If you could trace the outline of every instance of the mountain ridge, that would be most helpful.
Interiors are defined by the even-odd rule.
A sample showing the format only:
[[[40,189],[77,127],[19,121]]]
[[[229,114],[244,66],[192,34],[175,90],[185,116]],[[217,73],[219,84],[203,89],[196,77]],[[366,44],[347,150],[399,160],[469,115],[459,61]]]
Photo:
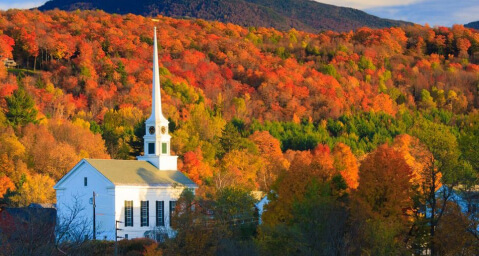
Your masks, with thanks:
[[[466,27],[470,28],[479,29],[479,21],[473,21],[475,22],[471,22],[464,25]]]
[[[161,15],[173,17],[186,17],[232,23],[244,26],[273,27],[279,30],[288,30],[292,28],[314,33],[324,30],[346,31],[353,30],[366,26],[373,28],[378,28],[407,25],[413,23],[380,18],[355,9],[330,5],[308,0],[286,0],[282,1],[266,0],[213,0],[209,1],[193,0],[139,0],[134,4],[129,0],[51,0],[37,8],[42,11],[51,10],[56,8],[67,11],[100,9],[106,12],[122,14],[131,13],[146,16],[152,16]]]

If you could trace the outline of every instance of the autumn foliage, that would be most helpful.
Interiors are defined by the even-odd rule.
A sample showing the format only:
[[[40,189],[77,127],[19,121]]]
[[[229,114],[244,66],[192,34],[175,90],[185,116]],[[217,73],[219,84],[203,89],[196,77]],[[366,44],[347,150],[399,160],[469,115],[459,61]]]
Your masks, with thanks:
[[[408,166],[403,156],[397,151],[387,145],[382,145],[369,155],[364,160],[361,164],[360,171],[358,191],[357,196],[363,200],[372,212],[384,217],[405,215],[407,209],[412,207],[412,193],[410,180],[412,175],[411,167]]]
[[[265,223],[275,230],[261,234],[274,236],[283,234],[283,228],[299,239],[295,246],[312,243],[322,223],[316,222],[314,229],[306,224],[310,219],[344,223],[322,229],[345,235],[343,228],[352,223],[359,229],[364,227],[364,234],[349,233],[343,237],[368,237],[357,242],[358,248],[336,254],[399,255],[397,248],[413,248],[412,242],[406,246],[397,241],[407,241],[407,228],[418,233],[418,244],[433,243],[432,235],[426,236],[411,219],[424,223],[427,218],[421,211],[428,207],[439,208],[442,202],[427,205],[442,185],[473,187],[477,182],[478,114],[479,32],[457,25],[450,28],[413,25],[399,28],[370,29],[364,28],[349,32],[326,31],[315,34],[294,30],[280,31],[269,28],[245,27],[217,22],[179,19],[158,16],[154,19],[133,15],[112,15],[99,11],[66,12],[55,10],[46,12],[10,10],[0,13],[0,56],[17,61],[18,68],[8,68],[0,63],[0,203],[22,207],[33,202],[54,203],[53,185],[82,158],[132,159],[143,153],[144,120],[151,112],[151,62],[153,26],[158,28],[162,104],[164,115],[170,120],[171,149],[179,158],[181,170],[199,185],[198,196],[214,199],[218,192],[234,188],[245,193],[258,190],[268,194],[270,201],[263,216]],[[453,221],[462,220],[457,211],[452,208],[442,211]],[[430,218],[440,230],[439,236],[443,237],[448,226]],[[304,247],[294,251],[313,254]]]

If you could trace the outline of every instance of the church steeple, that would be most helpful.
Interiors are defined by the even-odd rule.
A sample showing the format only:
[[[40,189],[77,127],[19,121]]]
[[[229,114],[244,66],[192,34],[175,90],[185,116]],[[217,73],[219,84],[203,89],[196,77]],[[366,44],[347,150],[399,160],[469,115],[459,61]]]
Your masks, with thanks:
[[[153,69],[152,92],[152,111],[148,121],[158,121],[168,123],[167,119],[163,116],[161,104],[161,100],[160,81],[159,73],[158,50],[157,39],[156,26],[154,29],[154,34],[153,57]]]
[[[147,161],[153,164],[160,170],[177,170],[177,156],[170,156],[170,141],[171,137],[168,133],[168,127],[169,121],[163,116],[161,104],[160,79],[159,74],[158,51],[156,31],[156,27],[155,26],[154,35],[153,64],[152,98],[152,111],[150,117],[145,122],[146,129],[144,139],[144,156],[138,156],[137,159]]]

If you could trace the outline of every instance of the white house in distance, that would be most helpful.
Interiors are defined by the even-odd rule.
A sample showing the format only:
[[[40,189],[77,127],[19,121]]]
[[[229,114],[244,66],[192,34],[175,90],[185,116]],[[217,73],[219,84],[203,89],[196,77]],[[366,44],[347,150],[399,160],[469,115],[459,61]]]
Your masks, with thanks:
[[[85,233],[93,235],[93,210],[95,210],[95,219],[96,239],[115,240],[116,221],[121,221],[118,225],[118,236],[125,238],[135,238],[144,237],[152,231],[156,229],[170,230],[170,216],[182,191],[186,188],[195,190],[198,186],[177,169],[177,156],[170,155],[170,141],[171,137],[168,133],[168,120],[162,115],[156,29],[154,35],[152,106],[151,116],[146,120],[146,129],[144,139],[144,156],[138,156],[136,160],[83,159],[68,172],[55,186],[59,219],[71,216],[72,209],[82,209],[77,218],[85,221],[87,228]],[[95,209],[93,209],[93,193],[95,204]],[[74,227],[80,230],[84,227]]]
[[[262,215],[264,211],[265,206],[269,203],[269,201],[267,197],[267,195],[264,195],[256,204],[255,202],[255,206],[258,212],[259,222],[260,225],[262,222]]]

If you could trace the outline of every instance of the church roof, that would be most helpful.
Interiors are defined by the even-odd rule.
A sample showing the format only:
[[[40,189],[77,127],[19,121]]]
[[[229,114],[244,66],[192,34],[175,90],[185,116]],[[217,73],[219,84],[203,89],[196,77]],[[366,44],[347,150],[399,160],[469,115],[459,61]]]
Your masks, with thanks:
[[[181,172],[177,170],[159,170],[153,165],[147,161],[131,160],[94,159],[84,159],[86,161],[115,185],[130,185],[153,186],[180,184],[190,187],[195,187],[198,186]]]

